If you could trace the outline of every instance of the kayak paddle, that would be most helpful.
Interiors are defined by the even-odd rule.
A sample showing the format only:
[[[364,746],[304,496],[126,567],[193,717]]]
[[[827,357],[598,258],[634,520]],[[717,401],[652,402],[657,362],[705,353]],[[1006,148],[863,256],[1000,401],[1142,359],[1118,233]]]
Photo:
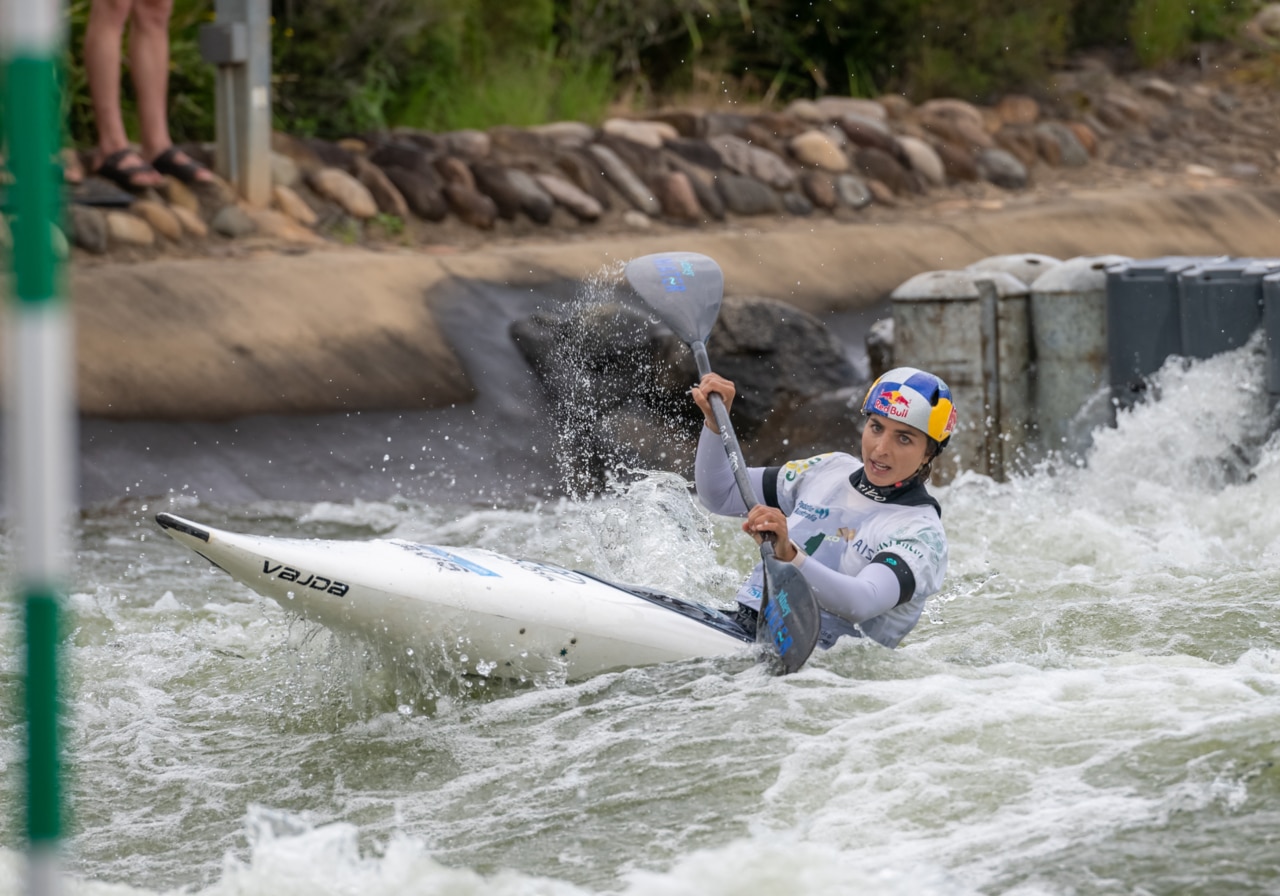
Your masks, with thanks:
[[[630,261],[625,268],[626,279],[647,306],[691,348],[701,377],[711,371],[705,343],[716,321],[723,296],[724,277],[715,260],[697,253],[671,252],[643,256]],[[759,642],[767,642],[780,663],[782,675],[803,667],[816,645],[820,630],[820,612],[817,601],[796,565],[776,559],[773,533],[766,533],[760,548],[764,574],[764,585],[756,635]],[[748,508],[760,503],[747,475],[746,465],[722,398],[714,392],[709,399],[740,495]]]

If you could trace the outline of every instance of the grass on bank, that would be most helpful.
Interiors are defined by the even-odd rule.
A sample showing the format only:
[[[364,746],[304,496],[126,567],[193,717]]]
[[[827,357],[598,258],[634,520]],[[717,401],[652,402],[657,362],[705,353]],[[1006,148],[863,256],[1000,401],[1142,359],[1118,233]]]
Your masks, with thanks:
[[[597,123],[620,104],[640,111],[680,97],[686,103],[720,107],[728,101],[765,106],[826,93],[872,96],[895,91],[918,101],[941,94],[985,102],[1006,91],[1032,91],[1079,49],[1102,48],[1147,67],[1194,58],[1202,43],[1233,38],[1260,4],[1255,0],[836,0],[272,0],[273,108],[276,128],[296,134],[338,137],[403,125],[433,131],[574,120]],[[198,55],[198,28],[214,18],[210,0],[175,0],[171,31],[170,119],[175,140],[208,140],[214,132],[214,70]],[[80,51],[91,0],[69,0],[65,106],[66,137],[75,145],[92,145],[96,133]],[[127,127],[137,135],[132,89],[126,74],[122,93]],[[1277,76],[1280,64],[1263,59],[1251,68],[1254,81]]]

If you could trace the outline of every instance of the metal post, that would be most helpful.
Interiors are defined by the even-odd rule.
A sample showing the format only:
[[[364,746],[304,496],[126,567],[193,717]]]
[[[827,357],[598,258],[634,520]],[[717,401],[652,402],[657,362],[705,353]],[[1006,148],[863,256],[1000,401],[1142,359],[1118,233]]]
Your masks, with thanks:
[[[989,279],[982,278],[975,281],[979,297],[985,427],[984,447],[989,475],[998,481],[1004,481],[1004,455],[1002,441],[1003,427],[1001,403],[999,321],[999,295],[995,283]]]
[[[29,860],[28,892],[33,896],[50,896],[58,890],[58,853],[62,821],[58,656],[60,596],[64,591],[68,553],[67,528],[71,492],[74,415],[71,393],[71,335],[53,231],[59,217],[58,124],[57,66],[63,49],[63,13],[59,0],[0,0],[0,36],[6,68],[4,117],[13,185],[13,301],[7,303],[6,354],[10,366],[6,378],[7,495],[17,543],[16,581],[24,596],[25,658],[23,688],[27,741],[25,817]]]
[[[271,95],[270,0],[216,0],[216,22],[201,29],[199,40],[202,57],[219,68],[216,86],[217,150],[215,165],[219,173],[236,187],[241,196],[250,204],[262,206],[269,203],[271,190],[270,152],[271,126]]]

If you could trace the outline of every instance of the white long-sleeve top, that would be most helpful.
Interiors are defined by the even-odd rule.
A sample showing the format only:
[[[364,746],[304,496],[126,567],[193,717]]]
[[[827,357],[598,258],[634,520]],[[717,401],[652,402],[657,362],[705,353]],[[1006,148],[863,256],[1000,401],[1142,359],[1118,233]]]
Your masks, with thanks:
[[[829,647],[841,635],[864,635],[890,647],[896,646],[918,621],[927,597],[939,591],[947,567],[947,544],[937,504],[920,483],[894,489],[874,488],[863,478],[861,461],[845,453],[829,453],[775,467],[747,468],[748,477],[764,504],[779,508],[787,516],[789,536],[800,550],[796,562],[824,612],[820,646]],[[719,436],[703,426],[695,462],[695,482],[699,499],[709,511],[743,517],[747,511]],[[736,596],[740,603],[758,609],[763,585],[763,565],[757,565]]]

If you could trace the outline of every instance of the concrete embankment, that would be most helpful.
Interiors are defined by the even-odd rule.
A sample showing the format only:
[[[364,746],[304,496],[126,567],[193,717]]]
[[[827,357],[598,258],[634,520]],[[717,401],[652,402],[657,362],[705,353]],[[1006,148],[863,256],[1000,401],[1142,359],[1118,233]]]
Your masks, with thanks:
[[[1144,191],[1085,194],[996,210],[922,211],[858,223],[810,222],[760,225],[747,219],[720,231],[686,230],[507,245],[450,254],[335,248],[300,254],[75,265],[70,273],[77,337],[78,391],[82,414],[121,420],[219,420],[263,414],[305,414],[394,409],[421,410],[465,403],[484,388],[439,323],[439,297],[451,283],[529,292],[529,313],[546,301],[539,291],[547,284],[586,280],[641,254],[672,249],[706,252],[724,267],[728,294],[771,296],[812,312],[857,310],[882,300],[898,284],[921,271],[955,268],[994,254],[1036,252],[1063,258],[1107,252],[1142,257],[1176,254],[1276,255],[1280,246],[1280,188],[1237,188],[1175,193]],[[474,326],[507,326],[509,321],[481,320]]]

